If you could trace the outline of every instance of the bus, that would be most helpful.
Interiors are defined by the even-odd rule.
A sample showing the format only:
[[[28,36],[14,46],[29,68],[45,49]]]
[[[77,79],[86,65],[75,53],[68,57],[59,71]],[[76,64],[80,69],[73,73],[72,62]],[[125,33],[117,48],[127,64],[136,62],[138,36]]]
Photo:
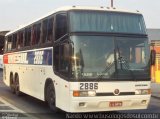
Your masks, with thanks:
[[[95,112],[108,111],[123,110],[146,109],[149,103],[151,95],[151,89],[150,84],[151,80],[150,75],[150,65],[151,65],[149,44],[144,21],[142,14],[138,11],[129,11],[106,7],[95,7],[73,6],[68,7],[63,7],[56,10],[43,17],[10,32],[5,35],[4,71],[4,81],[6,85],[10,87],[11,91],[17,95],[24,93],[46,102],[47,102],[50,108],[56,113],[58,109],[68,112],[76,113],[87,112]]]
[[[0,70],[3,70],[3,54],[4,42],[4,38],[6,31],[0,31]]]
[[[3,68],[3,56],[4,55],[0,54],[0,70],[4,69]]]

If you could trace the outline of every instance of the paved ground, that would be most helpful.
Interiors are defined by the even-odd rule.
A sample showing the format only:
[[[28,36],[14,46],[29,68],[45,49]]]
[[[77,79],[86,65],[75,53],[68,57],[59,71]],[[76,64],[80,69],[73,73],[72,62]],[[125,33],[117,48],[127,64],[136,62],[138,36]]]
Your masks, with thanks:
[[[151,85],[152,93],[152,97],[159,98],[160,100],[160,82],[159,84],[157,83],[152,83]]]
[[[5,99],[0,98],[0,114],[1,112],[0,116],[1,114],[0,118],[3,118],[1,119],[6,118],[11,118],[15,117],[13,118],[26,119],[32,119],[30,118],[35,119],[39,119],[31,115],[26,113],[20,109],[19,109],[13,105],[4,100]]]

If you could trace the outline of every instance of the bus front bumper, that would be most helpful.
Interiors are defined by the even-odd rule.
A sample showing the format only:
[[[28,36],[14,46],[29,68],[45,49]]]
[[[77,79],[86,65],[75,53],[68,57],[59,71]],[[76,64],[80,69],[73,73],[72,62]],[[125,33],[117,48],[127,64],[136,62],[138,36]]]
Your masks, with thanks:
[[[108,96],[84,97],[72,97],[72,99],[70,101],[70,110],[69,112],[93,112],[110,111],[115,111],[126,110],[143,109],[147,109],[147,108],[149,104],[151,95],[134,95],[132,96]]]

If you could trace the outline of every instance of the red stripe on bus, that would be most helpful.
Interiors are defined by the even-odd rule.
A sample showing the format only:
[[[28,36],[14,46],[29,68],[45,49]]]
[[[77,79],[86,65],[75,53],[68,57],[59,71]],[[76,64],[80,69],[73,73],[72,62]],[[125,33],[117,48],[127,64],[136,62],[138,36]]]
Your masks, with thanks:
[[[8,55],[3,55],[3,60],[4,64],[8,64]]]

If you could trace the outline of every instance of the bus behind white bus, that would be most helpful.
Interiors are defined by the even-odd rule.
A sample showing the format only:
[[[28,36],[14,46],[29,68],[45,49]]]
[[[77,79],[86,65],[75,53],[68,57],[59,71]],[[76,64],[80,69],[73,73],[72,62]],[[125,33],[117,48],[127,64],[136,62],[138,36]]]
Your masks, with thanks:
[[[3,54],[0,54],[0,68],[2,71],[3,67]]]

